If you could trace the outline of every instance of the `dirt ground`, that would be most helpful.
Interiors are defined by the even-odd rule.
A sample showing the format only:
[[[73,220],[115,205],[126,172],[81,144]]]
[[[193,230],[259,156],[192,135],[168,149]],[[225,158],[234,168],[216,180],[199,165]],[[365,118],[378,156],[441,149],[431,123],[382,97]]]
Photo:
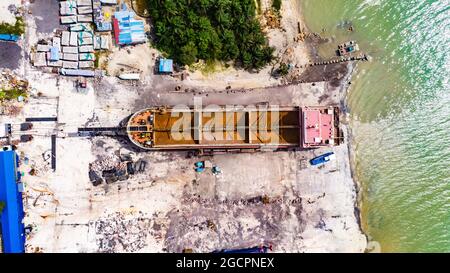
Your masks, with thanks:
[[[11,70],[15,70],[19,67],[18,60],[20,60],[21,59],[22,51],[21,47],[18,44],[10,42],[6,42],[0,41],[0,68],[6,68]]]
[[[35,125],[38,133],[32,143],[21,145],[20,150],[31,162],[22,169],[27,173],[32,167],[38,170],[36,176],[26,176],[26,223],[36,227],[27,240],[27,251],[63,252],[180,252],[186,248],[199,252],[208,252],[225,248],[249,247],[263,243],[272,244],[275,252],[359,252],[365,249],[365,238],[360,231],[354,210],[356,195],[348,160],[348,151],[346,145],[322,150],[218,155],[210,157],[189,157],[187,152],[141,152],[131,145],[127,139],[106,137],[81,138],[76,135],[77,128],[88,125],[114,126],[135,110],[150,105],[184,103],[189,104],[194,94],[169,92],[174,82],[154,80],[159,88],[119,85],[117,78],[106,78],[86,94],[76,93],[71,80],[48,75],[44,83],[36,77],[30,76],[34,87],[43,93],[41,98],[31,98],[23,112],[23,116],[58,116],[58,123]],[[307,83],[287,87],[245,91],[245,93],[203,92],[204,103],[234,103],[251,104],[263,101],[285,105],[340,104],[342,90],[324,82],[314,84]],[[126,180],[94,187],[88,178],[89,164],[111,158],[115,160],[124,155],[132,156],[133,161],[142,160],[147,162],[146,172],[135,174]],[[310,167],[306,160],[331,149],[337,154],[337,161],[320,169]],[[57,140],[57,168],[54,173],[42,155],[51,148],[49,136],[54,133],[61,135]],[[194,171],[194,162],[208,159],[221,168],[222,174],[214,175],[209,171],[199,174]],[[328,97],[324,102],[319,102],[325,93]],[[39,105],[46,103],[45,112]]]

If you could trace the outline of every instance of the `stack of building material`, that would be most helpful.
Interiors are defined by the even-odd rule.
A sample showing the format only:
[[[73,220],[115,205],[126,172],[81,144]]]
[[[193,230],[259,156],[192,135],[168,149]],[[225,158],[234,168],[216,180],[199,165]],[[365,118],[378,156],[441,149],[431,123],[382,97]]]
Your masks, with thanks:
[[[109,36],[101,36],[101,43],[100,48],[104,50],[109,50],[111,42],[111,36],[107,35]]]
[[[94,68],[94,62],[92,61],[80,61],[79,64],[79,68],[82,69],[86,69],[90,68],[90,69]]]
[[[78,14],[83,15],[88,14],[92,14],[93,11],[91,6],[81,6],[83,7],[78,7]]]
[[[76,15],[77,13],[77,5],[76,1],[72,0],[66,0],[68,1],[64,1],[60,2],[60,14],[61,16]]]
[[[101,3],[100,0],[93,0],[92,3],[92,4],[94,10],[101,7]]]
[[[72,46],[77,46],[78,44],[78,33],[76,32],[70,32],[70,38],[69,45]]]
[[[65,53],[69,53],[78,54],[78,47],[72,47],[68,46],[66,47],[62,47],[62,52]]]
[[[61,53],[61,38],[59,37],[53,37],[52,42],[52,46],[57,48],[59,53],[60,51]]]
[[[77,23],[77,16],[73,15],[74,16],[61,16],[61,24],[72,24]]]
[[[81,14],[83,15],[78,15],[77,18],[78,22],[93,22],[93,19],[92,14]]]
[[[50,44],[37,44],[36,53],[32,54],[32,61],[35,66],[40,66],[61,67],[61,70],[66,69],[67,73],[60,72],[64,75],[89,74],[93,76],[94,74],[85,69],[94,69],[95,49],[94,43],[101,49],[109,49],[109,40],[100,38],[98,44],[94,39],[94,31],[92,26],[94,9],[101,8],[101,0],[60,0],[60,18],[62,24],[70,24],[69,31],[61,30],[55,33]],[[109,4],[117,4],[117,1],[105,1]]]
[[[110,41],[110,36],[104,35],[100,36],[96,36],[94,40],[94,48],[97,50],[102,50],[100,49],[107,50],[108,50],[111,42]]]
[[[117,4],[117,0],[100,0],[101,4],[106,5],[115,5]]]
[[[83,38],[80,38],[79,41],[78,45],[81,46],[88,45],[92,45],[93,43],[93,38],[91,37],[87,37]]]
[[[63,60],[70,61],[76,61],[74,62],[78,61],[78,54],[68,53],[64,53],[63,56]]]
[[[50,45],[42,44],[37,44],[36,50],[39,52],[48,52],[50,49]]]
[[[79,60],[82,61],[95,61],[95,55],[92,53],[80,53],[79,56]]]
[[[39,67],[45,66],[47,65],[46,58],[46,52],[37,52],[33,54],[32,58],[33,64],[34,66]]]
[[[111,44],[111,36],[107,35],[103,35],[99,36],[95,36],[94,43],[94,48],[98,50],[102,49],[107,50],[109,49],[109,45]]]
[[[74,24],[70,26],[70,31],[75,31],[79,32],[80,31],[92,31],[92,28],[90,24],[86,23],[76,23],[78,24]]]
[[[76,61],[65,61],[64,59],[63,64],[63,68],[77,69],[78,67],[78,62]]]
[[[77,5],[78,7],[83,6],[92,6],[92,0],[77,0]]]
[[[61,74],[67,76],[77,76],[94,77],[96,74],[96,72],[90,70],[72,69],[66,69],[64,68],[60,70],[60,72]]]
[[[49,61],[47,62],[47,66],[52,67],[61,67],[63,66],[63,62],[61,59],[57,61]]]
[[[79,48],[79,52],[82,53],[93,53],[94,51],[94,47],[91,45],[86,45],[84,46],[80,46]]]
[[[60,7],[61,23],[64,24],[69,24],[76,23],[77,21],[77,4],[75,0],[68,0],[66,1],[61,1],[60,3]]]
[[[62,34],[61,41],[61,45],[64,46],[69,46],[70,40],[70,32],[68,31],[63,31]]]

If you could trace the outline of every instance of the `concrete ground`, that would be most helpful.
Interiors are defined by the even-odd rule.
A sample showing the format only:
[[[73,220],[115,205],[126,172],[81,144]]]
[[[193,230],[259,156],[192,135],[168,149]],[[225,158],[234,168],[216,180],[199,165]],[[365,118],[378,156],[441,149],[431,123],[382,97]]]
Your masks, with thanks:
[[[0,69],[5,68],[12,70],[16,70],[19,66],[19,63],[22,58],[22,51],[21,47],[17,43],[0,41]]]
[[[30,158],[30,163],[22,168],[27,173],[32,167],[38,171],[35,176],[26,175],[26,223],[36,228],[27,241],[28,252],[178,252],[188,248],[196,252],[208,252],[225,248],[251,247],[263,243],[272,244],[275,252],[362,252],[365,247],[365,236],[360,232],[354,209],[356,194],[350,170],[347,147],[343,145],[329,149],[302,151],[217,155],[210,157],[190,157],[187,152],[143,152],[136,149],[126,139],[106,137],[82,138],[73,136],[79,126],[114,126],[135,110],[148,106],[161,104],[190,103],[193,93],[181,94],[169,91],[176,82],[155,77],[152,88],[126,85],[114,78],[104,78],[100,84],[88,83],[95,88],[86,94],[76,93],[72,80],[46,74],[44,82],[40,72],[28,71],[32,86],[42,93],[41,97],[31,97],[22,114],[26,116],[58,115],[58,123],[36,124],[38,133],[32,143],[20,145],[21,155]],[[340,104],[342,90],[324,82],[318,83],[237,93],[216,92],[202,93],[206,103],[236,103],[249,104],[263,101],[285,105],[297,105]],[[94,187],[88,178],[89,164],[119,159],[122,155],[130,155],[134,161],[143,160],[147,162],[146,170],[123,181]],[[309,166],[308,160],[317,155],[333,149],[338,159],[321,169]],[[55,133],[60,136],[57,140],[57,168],[54,173],[43,156],[50,148],[50,135]],[[207,159],[222,168],[222,174],[214,176],[209,169],[199,175],[194,170],[194,162]],[[45,111],[37,106],[45,102]],[[320,101],[324,94],[328,95],[325,102]]]
[[[36,29],[38,33],[52,33],[54,29],[60,27],[59,10],[59,1],[51,0],[37,0],[39,1],[34,1],[34,3],[30,5],[30,8],[36,25]]]

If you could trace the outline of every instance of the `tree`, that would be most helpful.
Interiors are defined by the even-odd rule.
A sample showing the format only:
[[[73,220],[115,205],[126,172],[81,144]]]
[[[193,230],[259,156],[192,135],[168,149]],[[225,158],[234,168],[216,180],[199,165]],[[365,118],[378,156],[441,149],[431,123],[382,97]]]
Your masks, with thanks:
[[[268,42],[261,30],[260,24],[255,17],[256,9],[254,0],[146,0],[149,10],[155,26],[156,47],[181,64],[191,64],[202,58],[207,62],[216,60],[223,61],[234,60],[235,64],[250,70],[258,70],[273,60],[273,48],[268,47]]]
[[[196,46],[194,43],[195,42],[190,42],[184,46],[180,49],[179,60],[181,63],[189,65],[197,61],[197,54],[198,54]]]

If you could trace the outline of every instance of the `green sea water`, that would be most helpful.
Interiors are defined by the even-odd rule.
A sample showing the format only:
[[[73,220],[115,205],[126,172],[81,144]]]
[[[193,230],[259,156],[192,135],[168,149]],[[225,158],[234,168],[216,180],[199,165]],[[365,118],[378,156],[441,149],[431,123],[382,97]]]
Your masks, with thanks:
[[[348,98],[356,159],[356,174],[362,185],[362,204],[363,228],[372,240],[380,242],[382,252],[450,252],[450,29],[450,0],[299,0],[308,28],[327,37],[333,37],[333,41],[320,47],[319,52],[323,57],[332,57],[338,43],[355,39],[363,51],[374,58],[371,63],[359,63],[353,78]],[[354,28],[353,32],[348,29],[351,24]]]

